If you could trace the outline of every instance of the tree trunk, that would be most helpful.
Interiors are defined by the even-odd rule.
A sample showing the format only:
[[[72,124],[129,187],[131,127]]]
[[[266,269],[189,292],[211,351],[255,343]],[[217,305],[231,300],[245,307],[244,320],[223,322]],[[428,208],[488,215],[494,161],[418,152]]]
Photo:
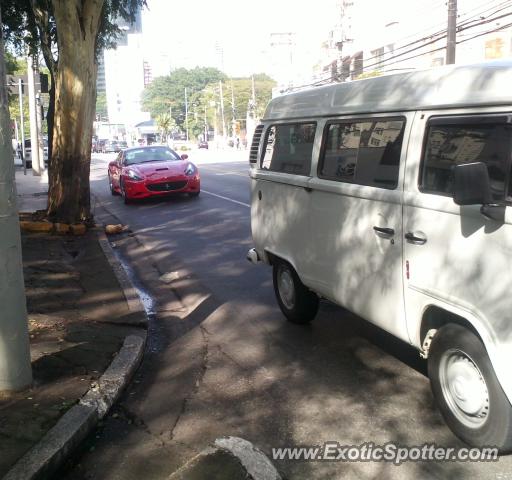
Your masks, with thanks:
[[[59,58],[57,68],[54,73],[55,83],[55,109],[53,131],[51,167],[49,171],[48,215],[51,220],[66,223],[91,222],[92,218],[90,207],[90,188],[89,181],[92,133],[95,109],[97,65],[95,59],[95,49],[100,17],[104,0],[52,0],[53,8],[58,34],[58,44]]]

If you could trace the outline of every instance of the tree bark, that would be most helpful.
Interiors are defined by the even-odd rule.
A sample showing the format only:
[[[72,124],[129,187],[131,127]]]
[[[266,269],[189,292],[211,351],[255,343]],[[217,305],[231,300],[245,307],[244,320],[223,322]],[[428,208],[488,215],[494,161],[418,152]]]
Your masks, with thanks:
[[[54,74],[55,84],[55,109],[53,131],[51,167],[49,173],[48,216],[51,220],[67,223],[91,222],[89,172],[90,174],[91,143],[95,110],[97,65],[95,59],[95,47],[104,0],[53,0],[52,4],[58,33],[58,42],[59,60]]]

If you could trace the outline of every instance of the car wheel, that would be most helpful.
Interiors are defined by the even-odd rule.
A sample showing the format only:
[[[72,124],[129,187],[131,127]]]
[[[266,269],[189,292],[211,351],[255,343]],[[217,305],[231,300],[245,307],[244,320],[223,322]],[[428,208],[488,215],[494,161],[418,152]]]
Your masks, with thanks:
[[[113,196],[116,196],[118,194],[114,188],[112,178],[109,172],[108,176],[109,186],[110,191]]]
[[[189,192],[189,196],[192,197],[198,197],[200,194],[200,190],[199,190],[195,192]]]
[[[120,183],[120,189],[123,200],[125,205],[127,205],[131,203],[131,198],[130,198],[125,190],[124,185],[124,183],[121,178]]]
[[[498,381],[484,345],[479,337],[468,329],[456,324],[447,324],[440,329],[434,337],[429,351],[428,364],[428,372],[434,397],[448,426],[462,440],[474,447],[497,446],[503,453],[512,451],[512,407]]]
[[[274,289],[277,301],[282,312],[290,322],[301,324],[309,323],[316,315],[319,307],[319,300],[318,296],[304,285],[291,265],[283,261],[278,261],[273,266],[273,281]]]

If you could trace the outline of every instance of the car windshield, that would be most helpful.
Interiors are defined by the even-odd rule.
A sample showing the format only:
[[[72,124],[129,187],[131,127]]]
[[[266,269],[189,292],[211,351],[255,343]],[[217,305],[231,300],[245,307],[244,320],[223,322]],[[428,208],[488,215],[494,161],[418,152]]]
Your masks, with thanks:
[[[125,151],[125,161],[126,165],[131,165],[141,163],[157,161],[180,161],[181,157],[177,153],[170,149],[165,147],[156,147],[152,148],[144,148]]]

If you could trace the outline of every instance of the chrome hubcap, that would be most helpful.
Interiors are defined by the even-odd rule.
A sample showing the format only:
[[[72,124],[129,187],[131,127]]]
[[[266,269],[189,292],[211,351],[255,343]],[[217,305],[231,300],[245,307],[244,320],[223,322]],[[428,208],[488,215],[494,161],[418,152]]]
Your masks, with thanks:
[[[462,351],[453,349],[446,352],[443,356],[440,363],[440,379],[443,395],[453,414],[465,425],[471,428],[477,428],[484,424],[488,417],[489,407],[489,395],[486,383],[479,369],[469,356]]]
[[[287,267],[280,267],[278,277],[278,285],[279,293],[281,300],[286,307],[286,308],[291,309],[295,306],[295,292],[293,279],[291,273]]]

